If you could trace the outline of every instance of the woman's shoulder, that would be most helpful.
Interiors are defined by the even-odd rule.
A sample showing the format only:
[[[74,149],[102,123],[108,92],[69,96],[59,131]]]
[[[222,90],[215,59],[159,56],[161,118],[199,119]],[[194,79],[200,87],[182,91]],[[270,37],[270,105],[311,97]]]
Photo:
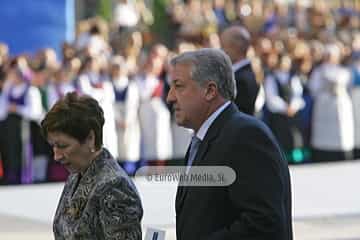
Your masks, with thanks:
[[[130,203],[133,208],[137,209],[137,211],[142,212],[142,206],[139,194],[134,183],[131,178],[121,172],[116,171],[116,173],[110,174],[104,177],[101,182],[96,185],[95,191],[95,195],[98,196],[100,203],[107,203],[115,201],[119,203],[124,202]]]
[[[106,156],[104,156],[104,159],[100,160],[103,162],[99,168],[98,173],[96,177],[97,185],[97,191],[102,191],[100,192],[106,191],[111,188],[124,190],[128,191],[129,190],[135,190],[135,186],[132,180],[127,174],[121,167],[117,161],[110,155]]]

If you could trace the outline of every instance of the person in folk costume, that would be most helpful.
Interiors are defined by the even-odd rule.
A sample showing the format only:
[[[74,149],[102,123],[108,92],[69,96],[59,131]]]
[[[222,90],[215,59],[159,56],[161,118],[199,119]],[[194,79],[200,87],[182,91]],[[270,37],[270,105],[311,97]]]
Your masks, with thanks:
[[[49,109],[60,99],[64,97],[67,93],[77,91],[75,84],[74,77],[70,68],[71,67],[66,65],[57,69],[46,87],[47,103],[47,108]],[[59,163],[53,160],[49,163],[48,170],[48,181],[62,181],[66,180],[69,174],[63,166]]]
[[[291,54],[292,56],[292,70],[295,71],[300,80],[303,87],[303,92],[302,96],[304,100],[305,105],[303,109],[299,113],[301,121],[301,126],[304,143],[303,154],[303,161],[311,161],[310,150],[311,121],[312,113],[313,99],[307,87],[310,74],[313,67],[313,63],[311,55],[311,49],[309,43],[299,40],[296,45]]]
[[[114,56],[111,62],[110,76],[114,89],[116,101],[114,105],[115,113],[116,125],[118,140],[119,158],[124,164],[125,169],[129,172],[131,172],[131,166],[134,166],[130,162],[134,163],[140,159],[140,145],[141,141],[140,136],[140,126],[138,113],[140,97],[139,94],[139,90],[135,82],[129,79],[127,66],[122,56]]]
[[[30,121],[31,135],[31,140],[33,148],[32,174],[32,178],[33,182],[44,182],[49,180],[47,177],[47,172],[50,160],[51,160],[51,148],[41,134],[40,130],[39,121]],[[49,77],[52,73],[51,67],[50,69],[46,64],[36,65],[32,64],[32,79],[31,81],[32,85],[38,89],[41,97],[41,105],[43,112],[47,112],[47,98],[46,89]],[[35,63],[37,61],[32,59]]]
[[[65,67],[59,67],[61,68],[57,69],[53,77],[47,86],[46,92],[47,92],[48,103],[47,104],[49,109],[61,98],[65,96],[67,93],[71,92],[76,91],[75,83],[74,82],[69,73],[67,68]]]
[[[299,77],[291,71],[291,60],[289,56],[285,55],[280,58],[279,67],[272,72],[268,74],[265,80],[264,87],[266,99],[266,106],[269,111],[269,126],[280,143],[281,146],[287,155],[288,161],[293,162],[298,160],[296,157],[295,151],[300,151],[303,146],[303,137],[301,131],[301,126],[299,116],[299,112],[305,105],[302,97],[303,89]]]
[[[360,52],[359,50],[355,52],[354,51],[352,58],[352,62],[353,60],[351,67],[352,71],[351,92],[351,97],[353,105],[354,123],[354,134],[355,140],[354,145],[355,143],[354,150],[354,156],[355,160],[360,158],[360,108],[357,106],[360,106]]]
[[[43,137],[38,123],[31,122],[31,130],[32,142],[34,147],[33,152],[34,157],[33,166],[33,182],[56,181],[65,181],[68,175],[64,168],[60,165],[53,161],[51,149],[49,145]],[[42,106],[45,112],[49,111],[48,86],[51,83],[56,72],[60,67],[60,65],[56,51],[52,48],[45,48],[36,52],[35,56],[32,59],[33,76],[32,81],[33,85],[39,89],[42,100]],[[54,177],[54,172],[57,172],[57,175],[62,177]],[[61,168],[54,171],[54,166]],[[62,170],[63,174],[59,174]]]
[[[75,44],[78,50],[84,50],[89,52],[93,56],[104,57],[109,55],[110,53],[110,47],[104,37],[102,31],[104,29],[101,29],[100,22],[97,23],[93,22],[92,24],[91,22],[88,31],[84,32],[81,33],[78,38]]]
[[[108,149],[115,159],[119,158],[118,157],[118,147],[116,143],[117,141],[117,137],[115,121],[114,105],[115,99],[115,95],[112,83],[107,79],[101,71],[101,66],[100,62],[98,58],[93,56],[88,56],[84,61],[76,84],[79,92],[85,94],[89,95],[97,100],[104,111],[105,119],[103,139],[104,146]]]
[[[1,185],[4,181],[4,172],[2,156],[4,154],[1,154],[5,151],[5,147],[6,141],[5,136],[2,134],[0,134],[0,183]],[[5,70],[4,69],[4,65],[0,65],[0,107],[1,109],[4,105],[4,101],[5,99],[3,96],[3,91],[2,91],[6,76]],[[0,133],[3,133],[5,130],[4,121],[2,116],[0,116]],[[0,110],[1,113],[2,111],[4,115],[4,113],[5,112]]]
[[[41,118],[43,114],[43,109],[41,103],[41,96],[39,90],[31,84],[31,72],[29,67],[28,67],[26,59],[22,57],[18,57],[11,62],[8,71],[7,77],[3,87],[3,92],[1,96],[3,98],[0,110],[0,118],[5,119],[3,136],[7,139],[5,151],[3,155],[5,174],[5,179],[7,183],[30,183],[32,180],[32,169],[33,147],[31,141],[31,127],[30,122],[33,121],[38,122]]]
[[[9,49],[7,45],[8,44],[2,43],[0,41],[0,107],[1,109],[4,105],[3,100],[4,102],[4,98],[2,97],[3,91],[2,92],[3,87],[6,77],[6,66],[9,56]],[[4,181],[4,171],[2,158],[2,154],[5,150],[5,146],[6,140],[5,136],[2,135],[4,134],[0,134],[0,183],[1,185]],[[6,130],[3,130],[5,126],[4,125],[4,121],[2,116],[0,116],[0,133],[2,133]],[[0,109],[0,113],[3,112]]]
[[[352,153],[354,146],[354,132],[353,109],[352,102],[347,90],[351,79],[350,71],[346,68],[340,66],[341,55],[340,48],[334,43],[325,46],[325,58],[323,63],[313,70],[309,80],[309,89],[314,99],[312,123],[312,134],[311,138],[312,154],[312,160],[316,162],[325,161],[332,161],[348,159],[352,159]]]
[[[45,111],[49,111],[48,106],[47,86],[53,77],[54,73],[60,66],[57,55],[55,49],[49,48],[45,48],[38,51],[32,60],[33,78],[32,83],[39,88],[42,98],[42,104]]]
[[[146,60],[143,70],[143,72],[136,76],[135,79],[140,91],[140,105],[139,112],[141,131],[142,149],[142,158],[145,160],[169,160],[172,156],[172,141],[170,121],[170,113],[162,98],[163,90],[163,81],[159,77],[163,70],[164,64],[166,57],[164,54],[164,49],[162,45],[156,45],[151,50]]]

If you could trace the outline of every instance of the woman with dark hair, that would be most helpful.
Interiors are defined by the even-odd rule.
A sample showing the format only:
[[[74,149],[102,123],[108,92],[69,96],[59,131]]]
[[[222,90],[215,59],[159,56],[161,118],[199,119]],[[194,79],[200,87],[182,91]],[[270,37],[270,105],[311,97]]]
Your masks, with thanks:
[[[59,202],[54,219],[53,228],[55,239],[141,239],[141,220],[143,213],[140,197],[132,181],[110,154],[108,150],[102,147],[104,118],[103,110],[95,99],[85,95],[80,96],[73,91],[61,99],[49,110],[41,124],[43,134],[52,147],[55,161],[61,162],[70,173]]]

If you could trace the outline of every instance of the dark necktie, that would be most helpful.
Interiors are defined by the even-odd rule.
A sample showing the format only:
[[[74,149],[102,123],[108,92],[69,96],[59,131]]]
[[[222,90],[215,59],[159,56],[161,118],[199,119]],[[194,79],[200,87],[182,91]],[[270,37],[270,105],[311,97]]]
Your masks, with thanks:
[[[192,138],[190,148],[189,155],[187,163],[186,173],[188,173],[189,170],[192,165],[192,164],[194,160],[200,144],[201,142],[201,141],[195,134]]]

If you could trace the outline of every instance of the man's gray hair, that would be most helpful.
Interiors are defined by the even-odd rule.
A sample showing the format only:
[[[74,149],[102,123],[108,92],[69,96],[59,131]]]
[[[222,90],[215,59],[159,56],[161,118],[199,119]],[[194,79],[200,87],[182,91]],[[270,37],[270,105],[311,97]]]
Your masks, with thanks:
[[[191,64],[191,68],[190,77],[201,86],[205,86],[206,83],[210,81],[214,81],[218,88],[219,92],[221,96],[228,100],[233,100],[236,95],[236,86],[234,76],[232,69],[232,64],[230,59],[228,55],[219,49],[211,48],[206,48],[195,51],[191,51],[183,53],[173,58],[170,62],[171,65],[174,66],[178,64]]]

